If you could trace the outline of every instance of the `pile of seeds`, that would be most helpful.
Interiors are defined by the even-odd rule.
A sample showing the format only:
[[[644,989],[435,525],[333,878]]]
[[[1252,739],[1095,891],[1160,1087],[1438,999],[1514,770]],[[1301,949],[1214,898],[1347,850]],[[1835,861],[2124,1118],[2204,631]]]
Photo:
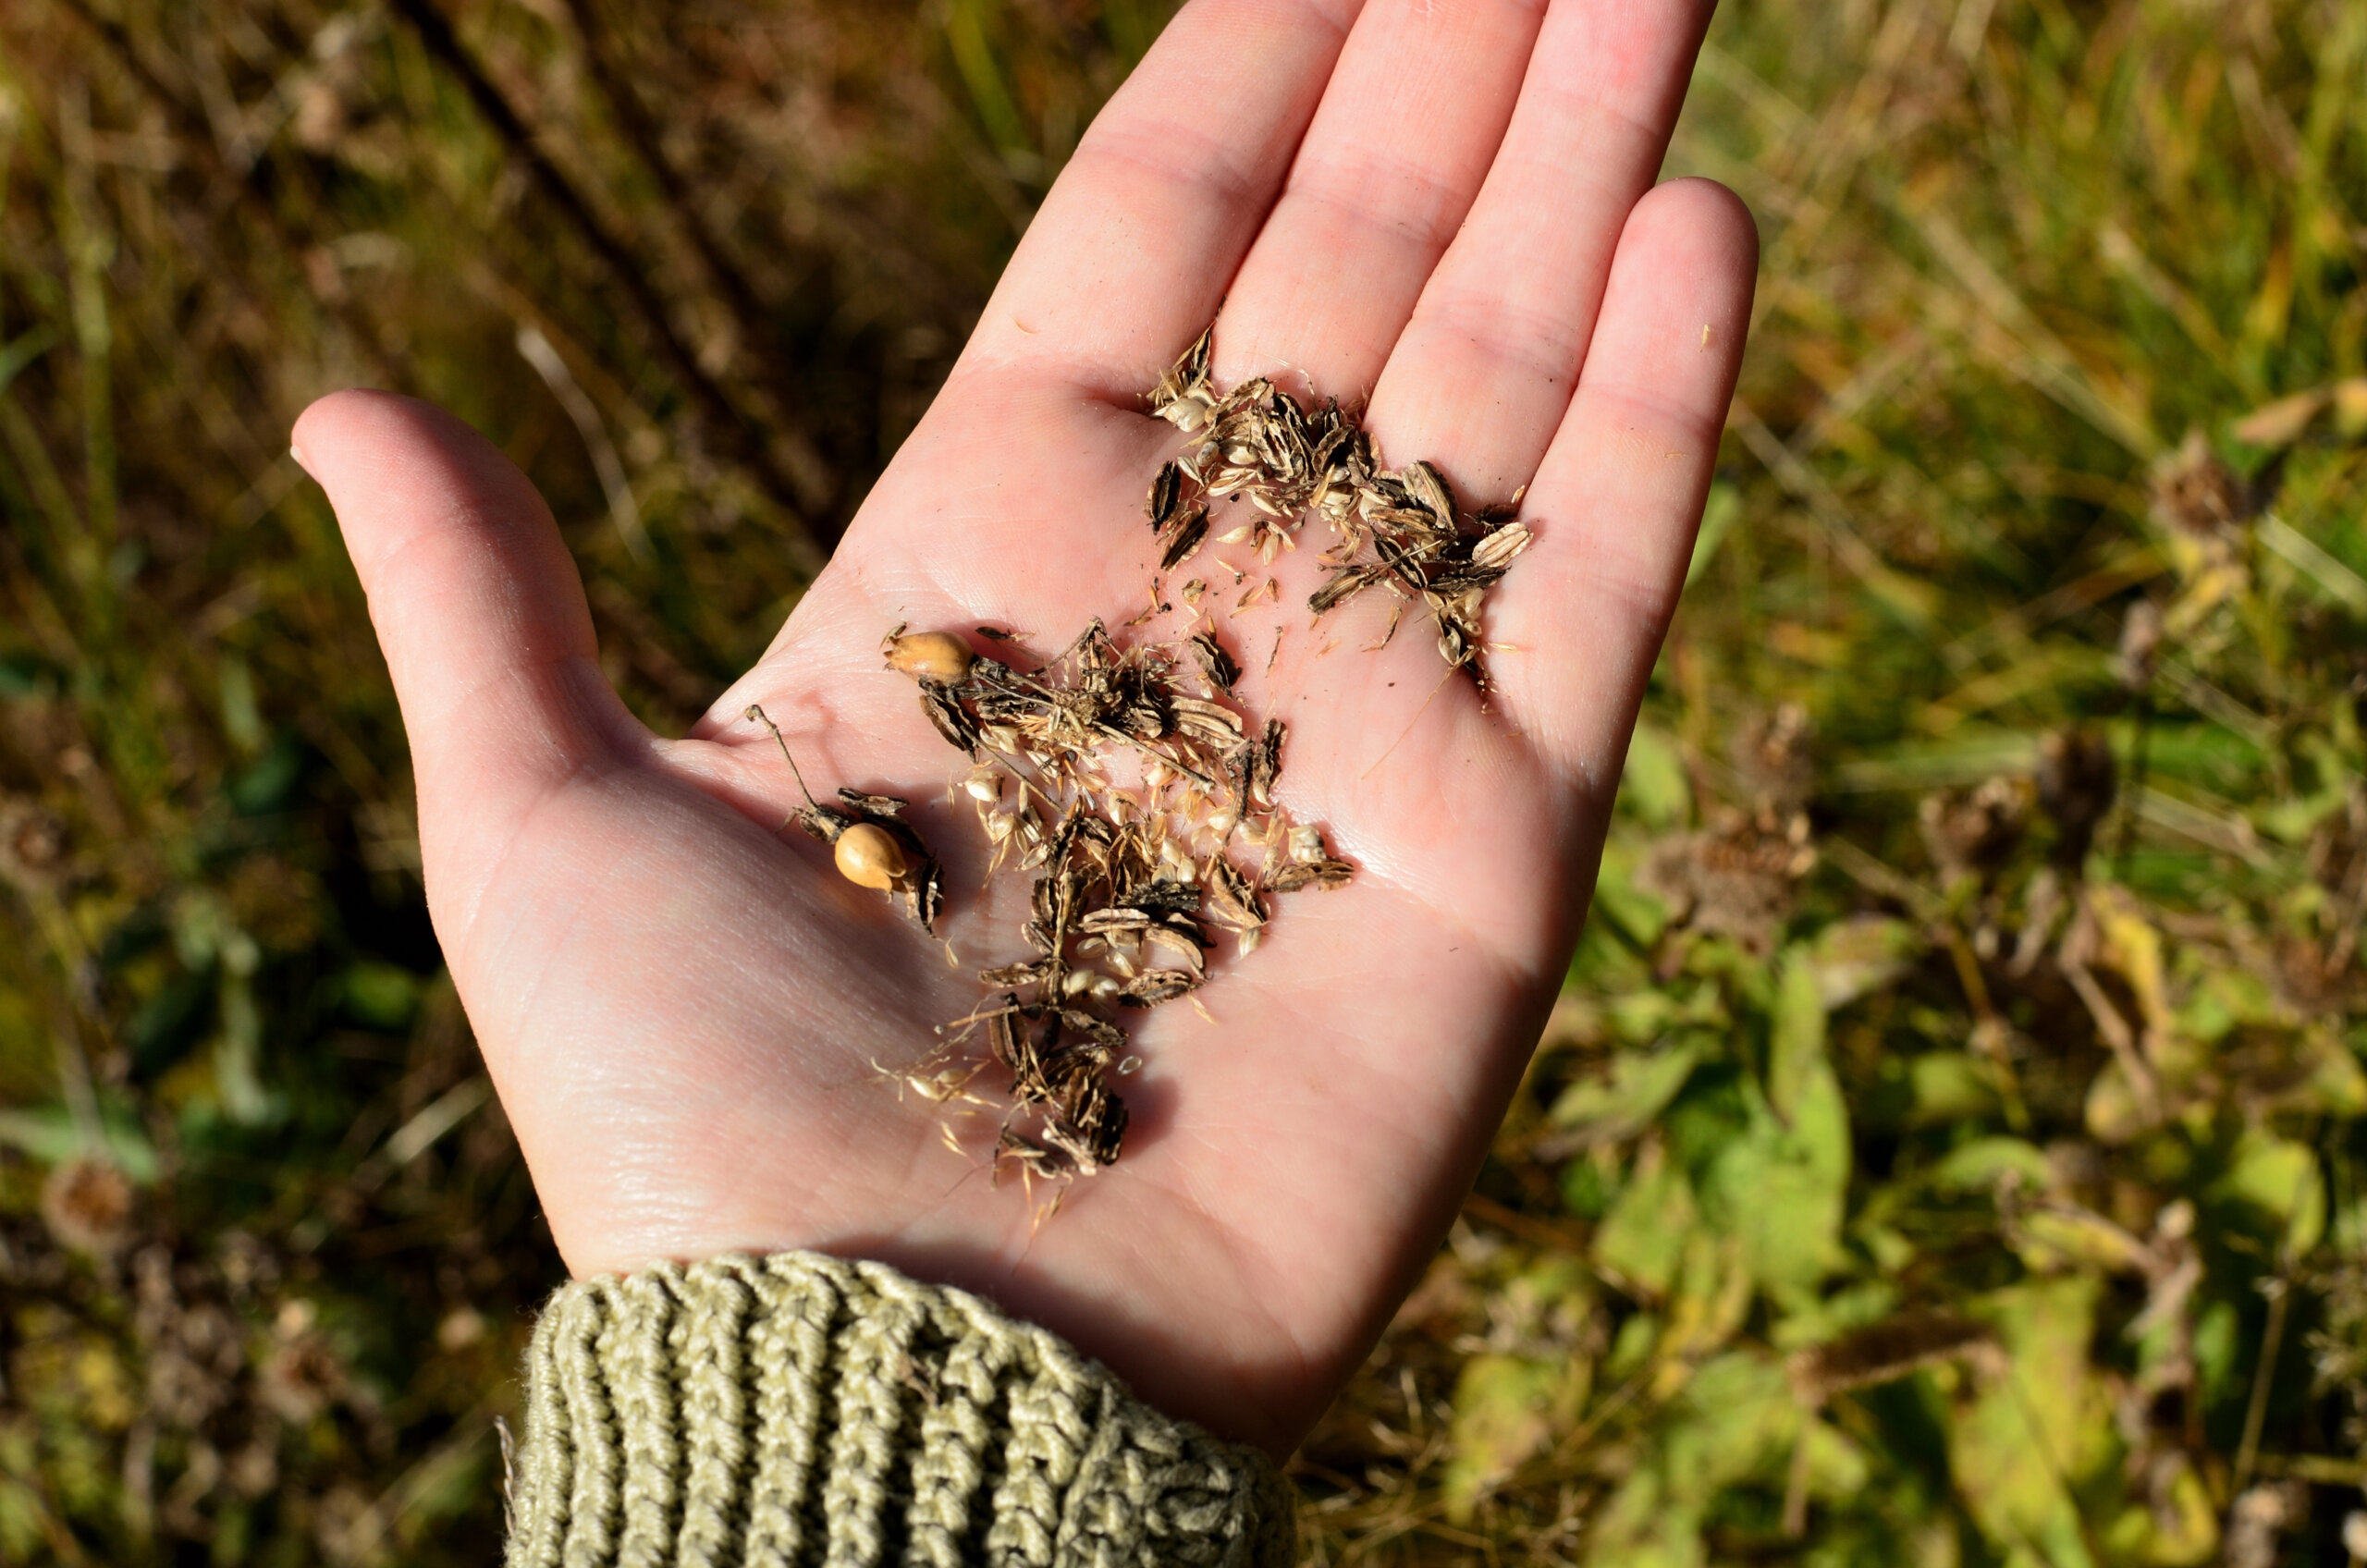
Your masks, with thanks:
[[[1196,991],[1222,936],[1245,957],[1260,943],[1272,895],[1344,886],[1355,875],[1313,826],[1293,823],[1275,799],[1286,733],[1278,718],[1254,727],[1234,696],[1242,667],[1211,626],[1196,631],[1207,584],[1195,578],[1178,594],[1192,612],[1184,641],[1121,647],[1097,619],[1058,656],[1026,670],[952,632],[891,631],[882,644],[888,666],[915,679],[930,723],[971,765],[954,790],[971,801],[989,846],[989,877],[1008,864],[1032,876],[1024,958],[981,971],[989,999],[950,1025],[944,1046],[902,1077],[930,1098],[994,1107],[971,1087],[991,1065],[1011,1077],[993,1162],[1030,1179],[1091,1174],[1119,1158],[1129,1114],[1112,1082],[1138,1065],[1118,1019]],[[1155,410],[1191,437],[1185,454],[1159,468],[1147,500],[1165,573],[1191,559],[1208,542],[1216,504],[1245,505],[1244,523],[1217,534],[1216,545],[1245,545],[1268,567],[1314,513],[1329,525],[1328,579],[1308,602],[1318,619],[1372,587],[1393,596],[1392,634],[1406,605],[1418,603],[1435,622],[1441,656],[1482,682],[1480,601],[1532,537],[1516,517],[1520,497],[1463,514],[1444,477],[1427,461],[1384,471],[1355,418],[1331,402],[1310,413],[1262,377],[1220,395],[1209,379],[1211,333],[1204,332],[1150,395]],[[839,807],[808,802],[791,820],[832,846],[848,879],[892,893],[930,931],[943,897],[938,864],[902,817],[904,801],[840,790]],[[1242,594],[1235,613],[1277,590],[1270,575]],[[1156,582],[1140,625],[1169,609]],[[975,634],[1008,652],[1012,634],[980,626]]]
[[[1239,667],[1209,631],[1195,635],[1183,652],[1148,644],[1121,651],[1098,620],[1055,659],[1026,672],[993,656],[944,656],[948,634],[889,635],[888,660],[918,679],[923,706],[941,734],[974,765],[955,790],[972,802],[990,846],[989,876],[1008,864],[1034,876],[1023,937],[1032,955],[979,974],[1000,996],[956,1022],[950,1050],[984,1027],[988,1059],[1012,1075],[1012,1109],[1000,1133],[995,1158],[1031,1175],[1090,1174],[1118,1158],[1128,1113],[1109,1082],[1134,1067],[1113,1011],[1147,1009],[1186,996],[1202,983],[1219,934],[1230,935],[1242,954],[1255,949],[1269,916],[1268,894],[1345,885],[1354,869],[1331,854],[1315,827],[1293,824],[1275,798],[1286,729],[1271,719],[1255,736],[1230,697]],[[974,1072],[928,1080],[945,1091],[966,1090]]]
[[[1310,413],[1262,376],[1219,395],[1208,377],[1212,326],[1176,361],[1151,395],[1154,411],[1193,437],[1185,454],[1162,467],[1151,484],[1146,508],[1161,545],[1160,570],[1171,570],[1193,557],[1209,534],[1213,502],[1247,503],[1247,520],[1215,535],[1217,545],[1245,544],[1268,565],[1279,551],[1295,548],[1295,536],[1310,511],[1324,518],[1335,539],[1322,558],[1330,578],[1308,600],[1318,619],[1377,585],[1398,599],[1390,633],[1408,603],[1422,604],[1435,623],[1441,657],[1484,681],[1479,625],[1482,598],[1532,539],[1517,517],[1521,495],[1463,515],[1444,476],[1428,461],[1382,471],[1366,432],[1332,400]]]

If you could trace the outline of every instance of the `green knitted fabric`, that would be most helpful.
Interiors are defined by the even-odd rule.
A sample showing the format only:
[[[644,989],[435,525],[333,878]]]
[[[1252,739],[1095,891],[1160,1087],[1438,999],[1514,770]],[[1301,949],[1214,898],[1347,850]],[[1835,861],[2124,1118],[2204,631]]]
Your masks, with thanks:
[[[1132,1397],[1115,1377],[1050,1335],[957,1290],[919,1284],[883,1266],[793,1252],[759,1259],[738,1256],[569,1284],[548,1304],[531,1341],[524,1429],[513,1470],[509,1568],[634,1568],[663,1563],[754,1565],[983,1564],[1063,1568],[1126,1564],[1282,1568],[1294,1548],[1290,1499],[1266,1455],[1162,1415]]]

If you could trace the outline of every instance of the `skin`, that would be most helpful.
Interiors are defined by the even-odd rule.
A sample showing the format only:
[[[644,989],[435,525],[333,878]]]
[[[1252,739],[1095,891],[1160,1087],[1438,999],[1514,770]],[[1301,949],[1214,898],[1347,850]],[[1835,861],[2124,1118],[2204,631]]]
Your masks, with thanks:
[[[603,681],[580,580],[541,498],[489,443],[438,410],[378,392],[337,393],[302,415],[294,444],[335,505],[388,662],[414,752],[427,892],[445,953],[568,1265],[579,1277],[735,1250],[825,1249],[971,1289],[1067,1337],[1165,1409],[1281,1453],[1295,1444],[1365,1354],[1452,1220],[1531,1052],[1579,926],[1636,709],[1681,587],[1748,323],[1757,238],[1738,201],[1704,181],[1653,185],[1710,6],[1681,0],[1192,0],[1093,127],[1033,224],[950,378],[767,655],[681,740],[645,731]],[[1492,692],[1445,670],[1417,616],[1377,652],[1389,604],[1377,593],[1308,629],[1321,523],[1275,566],[1281,599],[1237,616],[1215,545],[1177,576],[1208,577],[1248,713],[1288,721],[1281,799],[1360,868],[1350,888],[1281,898],[1264,945],[1245,961],[1222,945],[1202,1000],[1128,1016],[1143,1071],[1122,1082],[1134,1121],[1120,1165],[1073,1186],[1049,1223],[985,1167],[995,1115],[962,1121],[966,1154],[944,1146],[935,1108],[895,1083],[982,994],[970,971],[1017,958],[1018,876],[980,887],[982,836],[942,795],[964,764],[928,728],[908,680],[880,668],[886,629],[1016,628],[1047,657],[1098,615],[1116,628],[1141,609],[1156,557],[1139,509],[1147,476],[1181,442],[1140,396],[1213,315],[1219,385],[1263,373],[1349,401],[1361,395],[1383,460],[1438,462],[1468,506],[1527,489],[1534,544],[1488,601]],[[782,823],[799,798],[770,737],[739,717],[757,702],[782,726],[809,781],[910,795],[950,874],[949,935],[964,967]],[[1180,638],[1181,614],[1122,635]]]

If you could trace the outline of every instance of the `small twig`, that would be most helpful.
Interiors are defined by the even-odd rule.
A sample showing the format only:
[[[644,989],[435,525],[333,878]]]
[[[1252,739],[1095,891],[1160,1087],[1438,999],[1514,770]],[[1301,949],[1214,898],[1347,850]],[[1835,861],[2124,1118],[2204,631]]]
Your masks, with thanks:
[[[532,323],[521,323],[516,335],[517,349],[542,379],[578,429],[607,502],[613,523],[633,560],[646,565],[652,558],[650,543],[625,469],[595,403],[582,387],[550,340]]]
[[[2130,1084],[2147,1126],[2158,1125],[2163,1115],[2158,1084],[2152,1069],[2140,1053],[2134,1033],[2100,987],[2085,962],[2067,960],[2061,965],[2063,973],[2086,1007]]]
[[[2126,883],[2140,820],[2140,803],[2144,796],[2150,761],[2150,742],[2156,711],[2150,682],[2136,693],[2137,717],[2127,781],[2123,789],[2121,827],[2114,856],[2114,877]]]
[[[697,203],[686,179],[665,153],[663,130],[650,116],[622,67],[611,53],[590,0],[567,0],[567,6],[582,42],[593,81],[616,116],[627,142],[653,178],[668,209],[674,213],[714,285],[739,325],[741,341],[750,346],[766,393],[787,419],[803,419],[811,412],[787,367],[758,345],[769,347],[776,338],[767,326],[769,315],[751,283]]]
[[[2281,1270],[2277,1277],[2263,1282],[2260,1288],[2269,1303],[2261,1352],[2250,1395],[2242,1434],[2233,1468],[2228,1496],[2239,1499],[2247,1488],[2259,1458],[2259,1452],[2272,1384],[2291,1292],[2288,1282]]]
[[[779,729],[764,712],[760,705],[752,704],[742,716],[762,724],[773,736],[779,745],[809,807],[816,811],[821,809],[807,787]],[[796,820],[793,813],[790,821]],[[786,820],[782,827],[789,826]]]

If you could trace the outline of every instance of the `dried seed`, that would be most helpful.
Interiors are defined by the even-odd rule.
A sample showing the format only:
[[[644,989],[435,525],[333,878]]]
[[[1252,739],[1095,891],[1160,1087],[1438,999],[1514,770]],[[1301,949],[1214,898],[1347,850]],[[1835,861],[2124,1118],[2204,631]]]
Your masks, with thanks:
[[[1208,510],[1205,502],[1194,502],[1182,515],[1166,539],[1162,551],[1159,570],[1171,570],[1196,554],[1206,535]]]
[[[1203,672],[1214,687],[1229,693],[1241,674],[1239,666],[1210,632],[1201,632],[1192,635],[1190,644]]]
[[[965,708],[952,698],[942,684],[924,680],[920,687],[920,701],[925,713],[942,738],[957,750],[975,757],[981,740],[980,728]]]
[[[1516,522],[1508,522],[1484,536],[1473,549],[1472,561],[1475,567],[1500,572],[1531,543],[1532,535],[1527,527]]]
[[[1261,925],[1267,918],[1261,898],[1245,875],[1239,871],[1222,852],[1212,854],[1208,865],[1208,889],[1210,905],[1221,920],[1238,929],[1250,930]]]
[[[1118,992],[1118,999],[1123,1005],[1139,1008],[1149,1008],[1187,994],[1201,982],[1196,974],[1179,970],[1163,969],[1146,972]]]
[[[1152,480],[1144,508],[1155,532],[1164,532],[1176,514],[1182,498],[1184,475],[1180,463],[1171,460],[1161,466]]]
[[[954,684],[968,677],[974,657],[968,645],[956,635],[941,632],[925,632],[905,635],[890,634],[882,646],[888,667],[929,683]]]
[[[1347,885],[1354,877],[1354,867],[1344,861],[1326,858],[1321,860],[1286,864],[1266,878],[1266,885],[1270,890],[1280,893],[1290,893],[1312,886],[1324,890],[1331,890]]]
[[[1246,776],[1246,793],[1254,803],[1267,807],[1272,803],[1272,791],[1281,769],[1281,751],[1287,729],[1280,719],[1269,719],[1250,753]]]
[[[870,823],[858,823],[839,833],[833,854],[840,874],[857,885],[881,891],[891,890],[911,869],[901,846],[884,828]]]

